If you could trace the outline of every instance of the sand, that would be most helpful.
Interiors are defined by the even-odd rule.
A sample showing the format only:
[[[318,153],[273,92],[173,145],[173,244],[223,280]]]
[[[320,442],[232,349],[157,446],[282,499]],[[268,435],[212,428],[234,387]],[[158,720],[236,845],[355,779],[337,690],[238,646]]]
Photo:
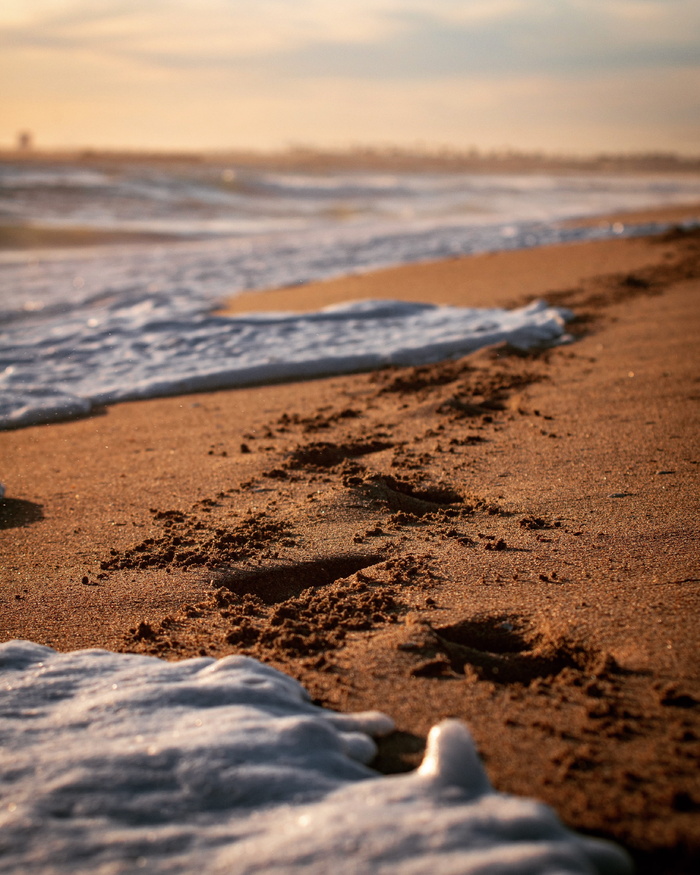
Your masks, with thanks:
[[[470,724],[496,788],[545,800],[572,828],[616,839],[632,852],[642,873],[695,872],[700,861],[698,559],[698,337],[700,330],[700,234],[677,231],[654,238],[624,239],[456,259],[238,298],[227,309],[304,309],[351,298],[382,297],[471,305],[520,304],[539,296],[575,309],[574,344],[526,355],[497,347],[453,363],[117,405],[89,419],[0,433],[1,477],[8,489],[0,508],[1,640],[23,637],[64,650],[91,646],[157,654],[168,659],[242,652],[258,657],[300,679],[321,703],[342,710],[378,708],[393,716],[400,730],[384,742],[376,767],[388,772],[415,766],[430,726],[444,716],[462,717]]]
[[[174,235],[152,233],[120,231],[110,231],[88,228],[57,228],[17,224],[2,224],[0,228],[0,253],[4,250],[40,250],[52,248],[87,247],[132,243],[151,244],[162,242],[177,242],[178,238]]]

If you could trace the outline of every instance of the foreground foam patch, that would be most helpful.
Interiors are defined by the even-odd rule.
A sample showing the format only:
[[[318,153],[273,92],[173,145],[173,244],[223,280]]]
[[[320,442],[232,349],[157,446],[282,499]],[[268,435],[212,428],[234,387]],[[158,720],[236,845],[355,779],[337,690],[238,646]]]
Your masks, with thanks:
[[[250,872],[552,873],[629,873],[628,855],[612,844],[580,837],[564,828],[550,808],[535,802],[499,794],[492,790],[465,726],[449,720],[432,729],[424,762],[414,774],[383,778],[366,766],[376,751],[371,737],[392,731],[392,720],[377,712],[343,715],[314,706],[299,683],[251,658],[196,659],[170,664],[152,657],[92,650],[62,654],[24,640],[0,644],[0,871],[29,873]]]

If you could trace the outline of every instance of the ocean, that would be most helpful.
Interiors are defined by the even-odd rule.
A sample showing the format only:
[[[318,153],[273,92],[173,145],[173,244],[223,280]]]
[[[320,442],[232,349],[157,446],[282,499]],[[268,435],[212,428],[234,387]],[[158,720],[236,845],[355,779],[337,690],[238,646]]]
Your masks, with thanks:
[[[563,339],[567,314],[539,304],[527,311],[465,310],[382,301],[334,308],[314,314],[256,314],[235,318],[213,315],[220,302],[243,291],[296,286],[312,280],[363,272],[380,267],[482,252],[659,230],[655,225],[627,228],[618,223],[578,227],[565,221],[615,211],[700,200],[700,178],[681,176],[600,176],[324,173],[302,175],[198,166],[179,173],[138,165],[109,169],[33,164],[0,164],[0,225],[170,235],[160,242],[54,250],[4,251],[0,256],[0,428],[16,427],[86,414],[95,406],[124,400],[362,370],[389,364],[420,363],[462,354],[503,339],[524,346]]]
[[[353,303],[308,314],[256,314],[235,318],[214,315],[219,302],[241,291],[278,287],[390,265],[470,253],[658,230],[600,223],[584,228],[561,223],[566,219],[700,199],[700,181],[686,177],[526,176],[336,173],[306,175],[220,168],[182,174],[142,167],[104,169],[37,164],[0,165],[0,221],[6,224],[171,235],[159,242],[48,251],[5,251],[0,258],[0,427],[11,428],[87,414],[94,405],[135,398],[437,360],[504,339],[522,347],[565,342],[568,313],[539,301],[517,311],[479,310],[384,301]],[[611,844],[582,837],[563,827],[552,810],[539,803],[496,792],[489,784],[466,726],[446,720],[432,730],[423,764],[414,773],[383,778],[370,767],[377,737],[392,731],[391,719],[379,713],[338,714],[312,704],[298,682],[254,660],[238,656],[167,663],[154,657],[89,650],[64,654],[24,640],[0,643],[0,872],[54,873],[213,872],[242,873],[624,873],[632,870],[625,852]],[[11,472],[0,472],[11,493]]]

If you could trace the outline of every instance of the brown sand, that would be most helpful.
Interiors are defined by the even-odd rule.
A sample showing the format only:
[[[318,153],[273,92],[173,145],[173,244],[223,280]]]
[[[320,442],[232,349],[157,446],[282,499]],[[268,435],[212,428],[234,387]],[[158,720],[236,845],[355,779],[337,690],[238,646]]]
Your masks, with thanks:
[[[632,850],[641,872],[676,873],[700,871],[700,670],[698,666],[698,483],[700,234],[672,232],[663,237],[561,246],[402,268],[242,300],[250,308],[303,308],[366,295],[487,305],[524,302],[537,295],[576,309],[575,344],[526,356],[499,348],[435,366],[118,405],[87,420],[0,433],[0,459],[8,493],[0,508],[1,640],[24,637],[62,649],[95,646],[152,653],[171,659],[203,654],[252,653],[300,679],[321,703],[340,709],[380,708],[395,718],[399,731],[385,742],[376,765],[387,772],[415,765],[431,724],[451,714],[469,722],[496,788],[543,799],[573,828],[614,838]]]
[[[261,293],[249,292],[231,298],[222,312],[234,314],[262,310],[314,310],[324,306],[362,298],[396,298],[412,301],[428,301],[459,306],[508,306],[521,304],[539,296],[551,297],[552,290],[572,290],[584,279],[594,275],[626,273],[651,263],[661,264],[666,254],[658,247],[651,258],[647,240],[637,239],[599,241],[592,245],[578,244],[540,247],[516,252],[496,252],[427,263],[397,267],[300,286],[292,290],[288,288]],[[694,208],[694,218],[700,218],[700,204]],[[668,211],[664,220],[670,221],[676,213]],[[680,208],[681,217],[688,218],[685,208]]]

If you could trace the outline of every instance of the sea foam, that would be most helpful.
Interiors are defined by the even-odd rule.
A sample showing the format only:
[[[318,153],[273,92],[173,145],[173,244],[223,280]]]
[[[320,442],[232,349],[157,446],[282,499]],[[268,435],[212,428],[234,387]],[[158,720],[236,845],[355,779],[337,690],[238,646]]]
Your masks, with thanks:
[[[92,311],[89,317],[58,315],[7,326],[0,339],[7,364],[0,374],[0,428],[23,426],[89,413],[93,406],[128,400],[367,370],[387,365],[419,364],[462,355],[484,346],[505,341],[522,348],[562,341],[569,312],[539,301],[517,310],[460,308],[408,302],[375,300],[354,302],[306,314],[264,313],[238,317],[216,316],[206,312],[164,312],[144,301],[135,304],[119,301]]]
[[[0,644],[0,871],[34,873],[132,873],[136,871],[179,873],[475,873],[627,873],[632,870],[626,853],[610,843],[582,837],[564,828],[551,809],[539,803],[493,791],[465,725],[453,719],[432,729],[422,766],[412,774],[382,778],[368,766],[376,750],[372,737],[392,731],[392,720],[378,712],[339,714],[314,705],[298,682],[252,659],[240,656],[168,663],[153,657],[93,650],[62,653],[23,640]]]

